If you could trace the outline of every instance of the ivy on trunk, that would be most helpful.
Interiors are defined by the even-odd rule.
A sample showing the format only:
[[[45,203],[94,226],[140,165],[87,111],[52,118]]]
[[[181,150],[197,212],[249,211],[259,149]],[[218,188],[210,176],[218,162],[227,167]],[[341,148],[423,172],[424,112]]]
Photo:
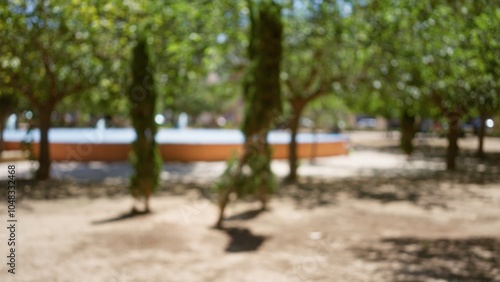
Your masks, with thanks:
[[[267,135],[275,119],[280,115],[282,108],[280,81],[280,68],[282,52],[282,35],[281,8],[279,4],[267,0],[265,1],[249,1],[250,17],[251,25],[248,52],[250,63],[244,82],[245,116],[242,130],[245,138],[244,151],[236,166],[234,162],[230,162],[226,171],[217,185],[219,192],[219,203],[220,213],[215,227],[221,228],[225,210],[231,194],[235,193],[240,197],[249,194],[254,195],[262,202],[262,209],[266,209],[269,196],[275,187],[275,179],[270,164],[272,157],[271,149],[267,141]]]
[[[157,130],[157,126],[154,119],[156,110],[157,95],[155,94],[153,75],[149,66],[149,57],[145,40],[140,40],[135,47],[133,51],[132,72],[132,83],[128,92],[128,96],[130,104],[130,115],[136,134],[136,139],[133,143],[130,159],[134,169],[129,188],[133,197],[144,204],[144,208],[141,212],[150,212],[149,201],[151,195],[157,188],[161,163],[161,159],[158,146],[155,140]],[[134,206],[133,212],[140,212]]]
[[[409,156],[414,152],[414,146],[413,141],[416,131],[415,121],[416,117],[408,108],[403,108],[401,116],[401,136],[400,145],[405,154]]]

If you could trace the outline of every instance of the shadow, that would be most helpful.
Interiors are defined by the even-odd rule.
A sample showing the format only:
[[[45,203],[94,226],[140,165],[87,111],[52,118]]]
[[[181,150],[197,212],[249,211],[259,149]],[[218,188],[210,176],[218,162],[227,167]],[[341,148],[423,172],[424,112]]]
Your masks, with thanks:
[[[257,210],[252,210],[248,211],[233,215],[229,217],[225,218],[225,221],[242,220],[249,220],[255,218],[261,214],[262,213],[266,211],[267,210],[259,209],[255,209]]]
[[[333,179],[303,179],[295,184],[283,184],[277,189],[276,198],[292,199],[296,207],[310,209],[327,205],[334,205],[342,201],[345,197],[354,199],[373,200],[386,204],[397,202],[407,202],[425,209],[440,208],[447,209],[450,202],[454,199],[475,199],[485,202],[489,201],[482,190],[490,189],[485,186],[478,186],[474,189],[464,186],[470,184],[477,184],[482,185],[496,183],[500,183],[500,174],[491,174],[487,176],[481,172],[471,173],[466,173],[462,171],[449,172],[445,171],[430,171],[407,175],[398,175],[385,170],[376,171],[373,175]],[[447,189],[439,189],[443,186]]]
[[[337,201],[337,194],[343,189],[338,189],[336,181],[328,181],[314,182],[304,179],[292,184],[284,184],[280,186],[276,192],[276,197],[292,199],[294,201],[297,208],[303,208],[310,209],[321,206],[335,204]]]
[[[422,191],[417,189],[409,188],[407,184],[412,182],[397,178],[361,177],[354,177],[352,178],[346,178],[330,180],[323,180],[318,182],[306,181],[293,185],[284,186],[278,193],[279,196],[293,199],[298,208],[311,208],[328,205],[333,205],[337,203],[339,195],[347,196],[351,198],[376,200],[385,203],[404,201],[418,204]]]
[[[59,170],[53,174],[51,179],[41,181],[29,178],[28,179],[16,178],[18,197],[19,201],[23,198],[42,200],[47,200],[73,198],[83,197],[91,199],[102,198],[114,198],[118,197],[129,196],[128,183],[128,179],[131,169],[129,165],[125,163],[104,163],[100,162],[82,163],[71,162],[66,164],[55,164],[53,171]],[[167,193],[171,195],[183,195],[191,189],[196,189],[202,192],[206,185],[200,184],[194,181],[187,181],[196,164],[187,165],[176,163],[170,163],[163,166],[163,171],[175,176],[167,181],[161,181],[158,189],[158,193]],[[0,199],[7,197],[0,193]]]
[[[81,183],[103,182],[109,180],[113,181],[117,183],[124,184],[129,177],[133,173],[133,169],[128,162],[103,162],[99,161],[83,162],[69,161],[71,162],[54,162],[51,169],[51,174],[54,179],[68,180]]]
[[[409,174],[418,175],[425,177],[430,176],[444,181],[451,179],[457,183],[468,184],[486,184],[497,183],[500,179],[500,152],[486,152],[483,158],[479,158],[475,149],[460,148],[456,159],[457,169],[454,171],[444,171],[447,146],[440,146],[432,145],[432,142],[426,143],[422,145],[416,145],[414,154],[408,158],[409,162],[406,164],[406,168],[398,170],[392,169],[372,169],[371,172],[376,175],[396,175],[404,177]],[[398,146],[381,146],[376,148],[370,147],[362,147],[359,149],[364,150],[387,153],[397,155],[405,155]],[[425,162],[427,166],[431,165],[435,169],[411,167],[413,162]],[[440,166],[443,168],[436,170],[435,166]]]
[[[226,233],[230,237],[230,241],[226,247],[225,251],[230,253],[245,252],[256,251],[262,244],[267,238],[265,236],[255,235],[248,229],[244,228],[225,228],[221,230]]]
[[[393,168],[370,168],[358,169],[357,176],[341,178],[318,178],[312,177],[302,178],[296,183],[283,182],[277,190],[276,196],[293,200],[297,208],[313,208],[325,205],[334,205],[339,202],[345,197],[357,199],[374,200],[384,203],[401,202],[407,202],[425,209],[440,208],[448,209],[451,201],[455,199],[461,200],[465,198],[478,200],[485,203],[491,204],[486,190],[491,189],[488,185],[500,183],[500,153],[488,152],[485,158],[481,159],[476,156],[475,150],[461,149],[460,153],[456,160],[458,168],[454,171],[445,171],[444,157],[447,148],[435,146],[419,146],[420,151],[412,156],[408,161],[401,161],[401,165]],[[392,145],[387,145],[369,149],[375,151],[401,155],[399,147]],[[467,186],[474,183],[474,187]]]
[[[92,225],[97,225],[115,222],[121,221],[134,218],[143,216],[151,214],[151,212],[145,212],[132,210],[132,211],[129,212],[118,216],[107,219],[94,221],[91,222]]]
[[[422,239],[409,237],[407,238],[387,238],[368,248],[359,248],[354,250],[358,257],[368,262],[375,263],[379,271],[391,276],[393,281],[428,281],[432,280],[457,281],[500,281],[500,242],[498,238],[490,238],[486,237],[459,239]]]
[[[41,181],[29,179],[17,179],[17,190],[21,197],[31,199],[46,200],[85,197],[91,199],[106,197],[113,198],[119,196],[129,195],[128,189],[123,185],[119,185],[94,182],[83,183],[68,179],[52,179]]]
[[[51,173],[54,179],[67,180],[83,184],[94,183],[114,183],[124,185],[128,184],[128,180],[133,173],[134,169],[128,162],[106,162],[102,161],[80,162],[73,161],[69,162],[54,162],[51,169]],[[196,163],[189,163],[169,162],[163,164],[160,173],[164,173],[168,175],[170,179],[173,179],[177,181],[185,181],[190,179],[193,172],[197,167]]]
[[[398,145],[387,144],[375,147],[372,145],[354,145],[353,148],[354,150],[365,151],[372,151],[388,153],[399,155],[403,155],[406,153],[404,153],[399,145]]]
[[[461,184],[475,184],[484,185],[500,183],[500,153],[488,152],[483,160],[475,157],[475,151],[462,149],[456,163],[460,166],[455,172],[444,171],[444,160],[445,148],[428,145],[419,147],[421,153],[415,155],[410,162],[402,162],[401,167],[384,169],[380,168],[359,169],[357,176],[342,178],[325,178],[315,177],[303,178],[296,183],[281,183],[277,190],[277,196],[292,199],[300,209],[336,204],[344,196],[360,199],[369,199],[387,203],[405,201],[425,208],[440,207],[445,208],[450,197],[450,190],[436,189],[444,184],[451,187],[453,193],[461,193],[466,197],[485,197],[477,191],[486,186],[480,186],[476,189],[467,189]],[[91,199],[125,197],[129,196],[128,177],[132,170],[129,164],[124,162],[111,163],[97,162],[84,163],[70,162],[54,164],[54,170],[58,171],[51,180],[43,181],[17,179],[18,199],[58,199],[84,197]],[[208,175],[212,167],[196,163],[165,163],[162,169],[164,176],[158,188],[159,193],[177,196],[182,196],[198,189],[201,198],[207,198],[213,201],[217,199],[217,191],[211,188],[211,181],[201,179],[199,175]],[[390,145],[370,149],[398,154],[399,147]],[[257,217],[256,211],[231,217],[230,220],[243,220]],[[0,200],[5,200],[6,192],[0,195]],[[336,167],[329,166],[333,175]]]
[[[371,192],[369,191],[365,191],[360,189],[357,192],[356,198],[363,199],[372,199],[381,201],[382,203],[386,203],[398,201],[406,201],[414,203],[416,203],[419,197],[417,194],[411,192],[405,193],[386,192],[382,191],[375,191]]]

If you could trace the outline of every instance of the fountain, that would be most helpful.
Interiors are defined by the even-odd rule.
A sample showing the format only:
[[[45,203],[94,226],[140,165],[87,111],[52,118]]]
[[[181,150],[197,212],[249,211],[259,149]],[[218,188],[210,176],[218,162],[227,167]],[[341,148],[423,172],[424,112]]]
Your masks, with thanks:
[[[102,125],[95,128],[53,128],[49,130],[50,151],[52,159],[56,161],[127,161],[131,144],[135,138],[135,131],[131,128],[107,128],[102,131]],[[162,156],[165,161],[220,161],[227,160],[234,152],[242,153],[243,134],[239,130],[231,129],[163,129],[159,130],[155,138],[159,145]],[[310,157],[313,151],[316,157],[326,156],[343,155],[348,153],[348,140],[346,136],[341,134],[319,133],[314,134],[304,133],[299,133],[297,137],[298,145],[298,157],[303,158]],[[273,159],[284,159],[288,157],[288,144],[290,140],[290,134],[286,131],[271,131],[268,136],[268,140],[273,148]],[[4,135],[6,149],[19,149],[19,145],[26,133],[26,130],[7,130]],[[32,133],[34,154],[38,155],[38,143],[40,139],[39,129],[33,129]]]
[[[8,118],[7,120],[5,129],[8,130],[15,130],[16,128],[17,119],[17,115],[15,114],[11,114]]]
[[[179,115],[177,123],[177,128],[180,129],[186,129],[188,125],[188,115],[184,112],[183,112]]]
[[[96,123],[96,129],[99,130],[105,130],[106,128],[106,119],[104,118],[100,118]]]

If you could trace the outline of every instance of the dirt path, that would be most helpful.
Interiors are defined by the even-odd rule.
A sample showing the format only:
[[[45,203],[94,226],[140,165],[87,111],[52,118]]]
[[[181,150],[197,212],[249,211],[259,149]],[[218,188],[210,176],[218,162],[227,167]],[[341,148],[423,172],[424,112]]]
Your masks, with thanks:
[[[153,214],[122,220],[116,220],[120,213],[128,211],[132,203],[125,186],[129,167],[125,164],[68,164],[59,168],[70,181],[57,179],[43,184],[21,182],[20,189],[27,194],[18,205],[18,262],[16,276],[8,274],[4,262],[0,274],[0,281],[500,281],[500,173],[495,159],[485,162],[476,160],[465,154],[460,160],[462,169],[455,173],[444,172],[442,161],[431,156],[417,156],[410,160],[394,152],[393,142],[384,140],[387,144],[374,147],[357,143],[351,156],[319,159],[313,164],[304,161],[300,173],[305,177],[296,185],[281,185],[271,204],[271,212],[258,213],[253,202],[239,202],[229,205],[225,231],[211,229],[218,212],[210,199],[209,184],[225,166],[221,163],[167,164],[162,175],[168,181],[152,201]],[[272,164],[278,175],[286,175],[286,162],[279,161]],[[7,232],[1,231],[2,255],[7,252],[6,240]],[[29,163],[19,163],[20,173],[29,173]],[[0,205],[0,214],[6,215],[6,205]],[[440,156],[439,145],[435,147],[431,153]]]

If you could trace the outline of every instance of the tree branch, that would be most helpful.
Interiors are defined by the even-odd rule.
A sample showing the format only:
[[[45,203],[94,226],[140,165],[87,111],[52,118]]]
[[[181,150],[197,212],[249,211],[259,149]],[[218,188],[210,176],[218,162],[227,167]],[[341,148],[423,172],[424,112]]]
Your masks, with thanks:
[[[47,50],[43,47],[39,41],[35,39],[34,44],[38,50],[41,54],[44,67],[46,73],[50,81],[50,86],[48,90],[49,97],[47,102],[49,103],[47,104],[53,104],[59,99],[58,95],[57,86],[57,79],[55,74],[51,68],[52,65],[54,65],[53,61],[50,55]]]
[[[305,93],[309,93],[311,92],[311,88],[313,84],[319,73],[319,68],[318,70],[317,62],[321,59],[323,52],[319,50],[315,50],[312,60],[312,64],[308,78],[304,85],[304,91]]]

